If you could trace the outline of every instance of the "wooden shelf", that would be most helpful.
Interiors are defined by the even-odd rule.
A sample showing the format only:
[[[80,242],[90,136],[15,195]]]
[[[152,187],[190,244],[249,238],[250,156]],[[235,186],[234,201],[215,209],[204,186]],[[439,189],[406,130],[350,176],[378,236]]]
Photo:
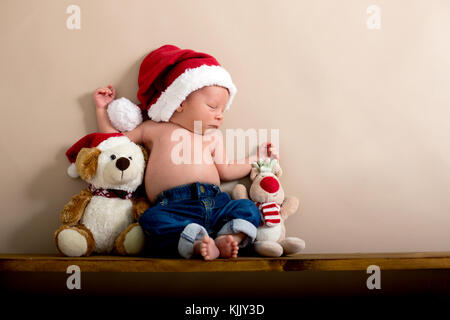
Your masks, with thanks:
[[[276,258],[242,257],[232,260],[219,259],[212,261],[173,259],[162,259],[139,257],[95,256],[76,258],[64,257],[56,255],[48,255],[0,254],[0,272],[66,272],[68,266],[77,264],[83,272],[227,272],[286,272],[311,270],[312,271],[349,271],[366,270],[369,265],[377,265],[382,270],[417,270],[440,269],[450,269],[450,252],[423,252],[421,253],[390,253],[368,254],[302,254],[290,257]]]

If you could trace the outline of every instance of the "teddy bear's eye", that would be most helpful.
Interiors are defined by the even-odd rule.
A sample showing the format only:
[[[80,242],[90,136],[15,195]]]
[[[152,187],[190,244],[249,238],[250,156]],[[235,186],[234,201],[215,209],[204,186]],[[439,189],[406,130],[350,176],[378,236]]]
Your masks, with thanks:
[[[114,154],[110,156],[111,160],[115,160],[116,158],[116,156]]]
[[[131,156],[127,158],[131,159],[129,160],[132,160],[132,157]]]

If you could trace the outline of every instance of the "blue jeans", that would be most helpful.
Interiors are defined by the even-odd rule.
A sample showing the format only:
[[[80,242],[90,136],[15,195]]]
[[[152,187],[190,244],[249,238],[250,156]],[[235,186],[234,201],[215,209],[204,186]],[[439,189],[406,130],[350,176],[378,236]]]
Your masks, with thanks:
[[[183,185],[161,192],[156,198],[155,205],[146,210],[139,219],[139,223],[148,237],[148,244],[149,254],[168,257],[180,255],[185,258],[191,258],[193,254],[193,245],[195,240],[201,240],[205,234],[213,238],[223,234],[234,234],[242,232],[247,235],[239,246],[243,247],[254,241],[260,220],[260,211],[253,202],[247,199],[231,200],[228,194],[220,191],[218,185],[197,182],[190,184]]]

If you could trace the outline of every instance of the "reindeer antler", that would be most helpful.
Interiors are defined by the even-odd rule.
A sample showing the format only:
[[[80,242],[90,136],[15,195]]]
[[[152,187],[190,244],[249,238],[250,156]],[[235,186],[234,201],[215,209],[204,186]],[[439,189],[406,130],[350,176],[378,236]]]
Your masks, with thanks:
[[[252,165],[252,167],[257,169],[259,173],[266,172],[273,172],[273,170],[278,163],[278,160],[276,159],[265,159],[260,158],[257,162],[253,162]]]

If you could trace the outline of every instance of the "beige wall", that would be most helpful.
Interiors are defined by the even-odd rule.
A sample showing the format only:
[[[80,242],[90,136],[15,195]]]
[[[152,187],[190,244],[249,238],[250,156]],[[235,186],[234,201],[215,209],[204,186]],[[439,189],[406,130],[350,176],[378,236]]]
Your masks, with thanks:
[[[285,174],[282,178],[287,193],[298,196],[301,201],[301,213],[289,219],[288,234],[301,236],[307,243],[307,252],[349,252],[448,251],[450,246],[450,125],[450,3],[446,1],[285,1],[228,0],[224,1],[197,0],[159,1],[32,1],[2,0],[0,4],[0,81],[1,103],[0,169],[1,187],[0,252],[25,253],[55,252],[52,236],[59,223],[59,212],[70,197],[84,187],[83,182],[70,179],[65,172],[68,165],[64,151],[81,136],[97,130],[92,95],[96,87],[110,83],[116,85],[119,96],[125,96],[136,102],[137,77],[140,61],[149,51],[167,43],[211,53],[230,71],[239,91],[225,121],[224,128],[280,128],[280,151]],[[66,29],[67,8],[72,3],[81,7],[81,30]],[[371,3],[381,7],[381,30],[368,30],[366,9]]]

